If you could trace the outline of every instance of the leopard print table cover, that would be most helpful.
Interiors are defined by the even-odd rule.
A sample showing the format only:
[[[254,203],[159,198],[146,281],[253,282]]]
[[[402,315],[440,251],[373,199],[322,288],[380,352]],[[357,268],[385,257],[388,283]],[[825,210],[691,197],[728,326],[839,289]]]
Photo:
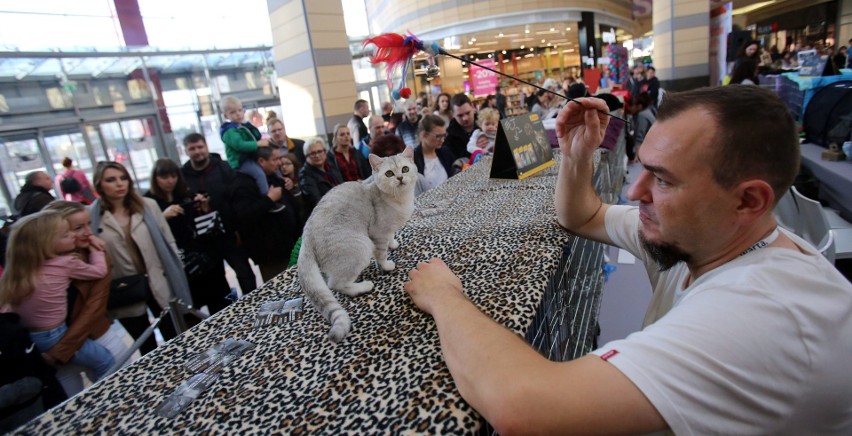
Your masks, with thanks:
[[[417,310],[402,289],[408,271],[419,262],[438,255],[461,277],[466,294],[484,312],[519,335],[528,331],[549,280],[558,266],[563,247],[572,237],[556,225],[553,198],[557,166],[524,181],[489,180],[490,159],[486,159],[419,198],[413,219],[397,234],[401,245],[389,258],[396,262],[396,271],[381,275],[374,264],[362,275],[376,284],[374,292],[355,298],[340,296],[340,302],[352,316],[353,330],[343,342],[335,346],[326,337],[328,325],[308,302],[303,317],[284,325],[252,329],[255,313],[263,302],[302,297],[295,269],[290,268],[249,295],[148,355],[17,430],[21,434],[117,433],[150,434],[179,433],[237,434],[242,433],[336,434],[409,433],[449,434],[472,433],[483,427],[483,420],[460,396],[441,355],[440,345],[433,319]],[[223,370],[221,378],[174,419],[156,416],[155,409],[191,375],[183,366],[188,355],[206,350],[227,338],[245,339],[258,345]]]

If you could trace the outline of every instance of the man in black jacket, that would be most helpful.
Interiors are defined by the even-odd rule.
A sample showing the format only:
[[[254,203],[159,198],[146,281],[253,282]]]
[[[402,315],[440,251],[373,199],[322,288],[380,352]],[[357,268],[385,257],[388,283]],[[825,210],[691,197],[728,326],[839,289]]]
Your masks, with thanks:
[[[49,190],[53,188],[53,183],[50,176],[43,171],[34,171],[26,175],[24,184],[14,202],[14,206],[20,217],[26,216],[37,212],[41,210],[49,203],[56,199],[50,194]]]
[[[252,177],[238,172],[231,186],[232,204],[236,214],[239,232],[250,255],[259,266],[263,280],[268,281],[286,269],[296,240],[300,236],[303,224],[299,220],[291,194],[283,188],[281,179],[275,175],[280,163],[280,150],[275,146],[258,148],[257,162],[267,176],[270,187],[266,194],[261,193]],[[270,209],[274,203],[285,204],[285,210],[271,214]]]
[[[211,209],[219,212],[226,230],[224,253],[224,258],[235,272],[240,286],[244,295],[255,289],[257,284],[256,277],[248,260],[248,252],[239,244],[236,232],[235,215],[231,207],[228,189],[235,176],[233,169],[217,154],[210,154],[204,136],[198,133],[193,133],[185,137],[183,141],[186,153],[189,159],[182,167],[182,172],[188,187],[192,194],[205,193],[209,196],[210,205]]]
[[[470,157],[470,153],[467,152],[467,144],[473,132],[476,128],[476,111],[469,98],[463,93],[455,94],[451,99],[451,105],[453,113],[453,117],[447,129],[447,136],[444,142],[444,146],[448,147],[456,159]],[[488,140],[485,135],[481,135],[477,145],[481,148],[485,148],[487,144]]]

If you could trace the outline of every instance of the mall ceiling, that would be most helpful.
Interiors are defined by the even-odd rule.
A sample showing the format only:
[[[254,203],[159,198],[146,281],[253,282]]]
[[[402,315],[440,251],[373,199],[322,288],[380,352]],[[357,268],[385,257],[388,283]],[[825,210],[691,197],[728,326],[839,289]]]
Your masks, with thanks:
[[[444,40],[444,47],[465,54],[486,54],[506,50],[526,50],[530,48],[539,49],[554,47],[564,50],[574,50],[578,42],[577,21],[556,21],[504,27],[498,29],[459,34],[451,40]],[[747,25],[773,16],[832,0],[735,0],[732,5],[735,12],[740,11]],[[638,25],[636,29],[628,29],[614,28],[617,42],[624,41],[641,35],[632,35],[633,31],[641,32],[647,28],[650,34],[651,24],[649,18],[644,26]],[[711,9],[720,6],[727,2],[716,0],[712,0]],[[602,25],[601,31],[609,30],[610,26]]]

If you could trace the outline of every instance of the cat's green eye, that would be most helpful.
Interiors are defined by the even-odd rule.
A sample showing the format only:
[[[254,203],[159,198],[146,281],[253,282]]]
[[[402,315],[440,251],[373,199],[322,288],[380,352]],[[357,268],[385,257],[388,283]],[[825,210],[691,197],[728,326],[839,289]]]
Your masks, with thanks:
[[[405,166],[403,167],[402,168],[402,173],[407,173],[409,171],[409,167]]]
[[[389,170],[384,174],[388,177],[393,177],[394,175],[393,171]]]

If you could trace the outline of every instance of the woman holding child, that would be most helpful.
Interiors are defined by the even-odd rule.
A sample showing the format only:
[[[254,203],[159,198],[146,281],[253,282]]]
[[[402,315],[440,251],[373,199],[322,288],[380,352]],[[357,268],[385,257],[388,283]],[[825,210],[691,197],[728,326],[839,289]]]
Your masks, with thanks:
[[[83,390],[83,382],[79,373],[87,369],[69,362],[71,357],[88,338],[107,348],[117,361],[129,350],[124,339],[130,337],[122,325],[109,319],[107,315],[107,303],[110,291],[112,264],[110,254],[104,251],[108,271],[103,277],[89,280],[83,279],[72,280],[69,290],[69,303],[68,330],[59,342],[45,353],[59,365],[56,376],[68,395],[72,396]],[[90,250],[105,250],[105,243],[92,232],[89,211],[79,202],[59,200],[51,203],[43,210],[58,212],[66,219],[75,238],[75,247],[74,254],[86,262],[91,262]],[[88,378],[94,379],[91,373]]]
[[[174,238],[162,213],[154,200],[144,199],[136,193],[133,182],[126,168],[117,162],[103,162],[98,164],[94,176],[94,184],[100,198],[90,206],[92,225],[100,234],[113,258],[112,279],[147,274],[146,300],[113,310],[111,314],[117,318],[134,338],[139,338],[150,325],[146,312],[146,304],[157,317],[173,298],[179,298],[184,304],[192,305],[192,299]],[[172,321],[166,318],[158,325],[165,341],[173,338],[176,334]],[[156,343],[152,335],[141,347],[143,355],[157,347]]]
[[[76,239],[67,220],[58,211],[43,211],[23,218],[14,224],[8,243],[6,270],[0,280],[0,304],[5,312],[15,312],[20,316],[21,324],[29,330],[31,339],[46,362],[53,364],[62,363],[57,357],[66,359],[91,371],[94,381],[104,377],[115,361],[111,353],[103,346],[86,337],[82,338],[78,346],[65,354],[55,356],[49,353],[67,335],[69,328],[67,324],[68,306],[67,291],[73,279],[94,280],[106,277],[108,269],[103,248],[89,247],[88,262],[75,255]]]

